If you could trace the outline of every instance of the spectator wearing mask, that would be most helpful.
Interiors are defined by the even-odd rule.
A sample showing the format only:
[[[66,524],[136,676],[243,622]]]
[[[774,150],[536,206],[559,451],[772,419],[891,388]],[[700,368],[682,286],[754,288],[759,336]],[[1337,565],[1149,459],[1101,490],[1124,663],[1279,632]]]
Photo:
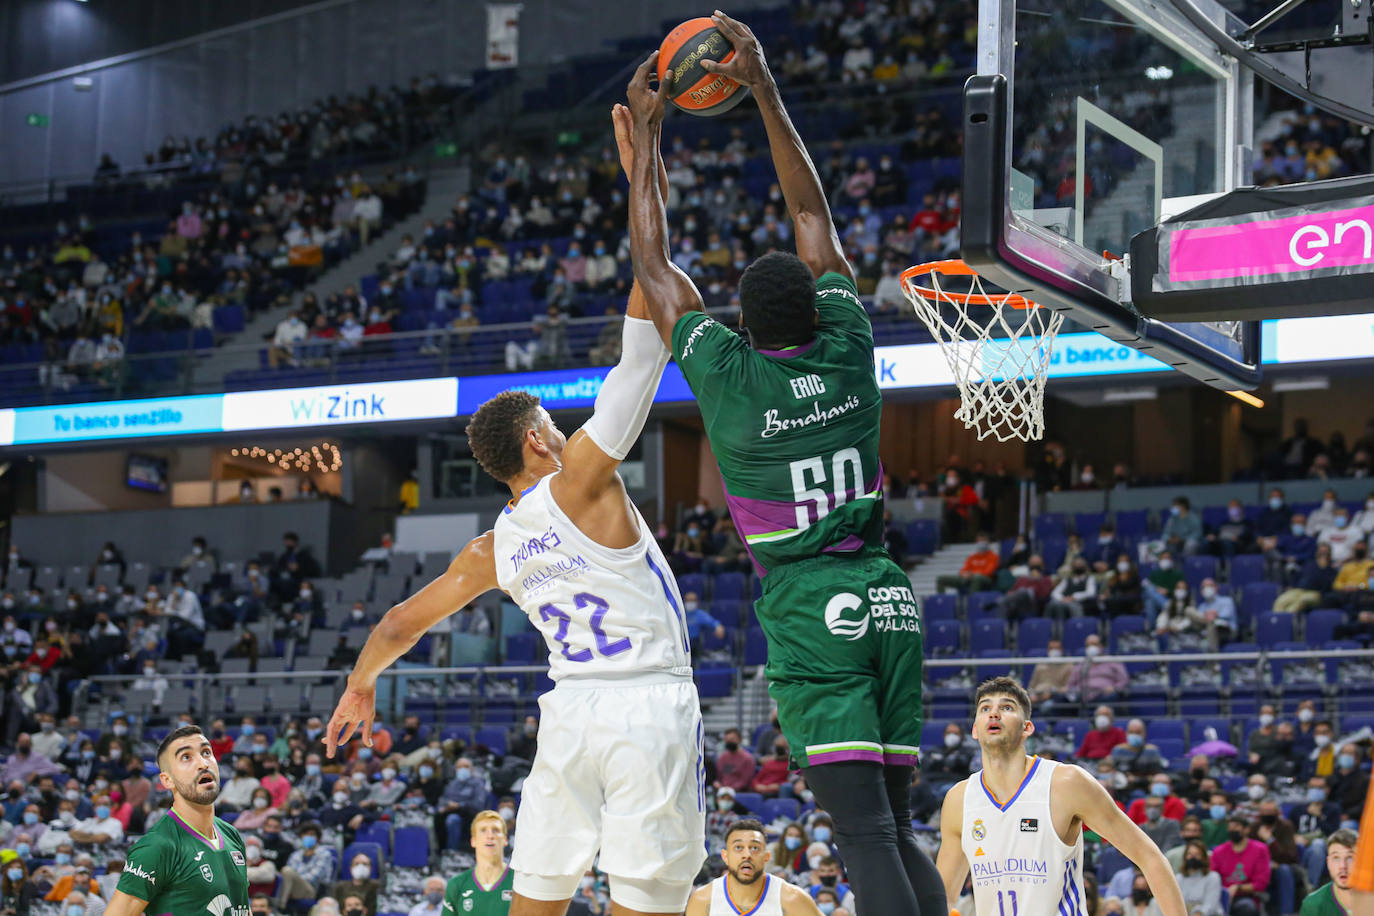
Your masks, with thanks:
[[[831,855],[825,855],[812,868],[810,874],[810,883],[808,890],[814,900],[822,890],[833,893],[841,901],[849,892],[849,886],[843,881],[839,861]]]
[[[1315,556],[1316,538],[1307,532],[1307,517],[1300,513],[1296,513],[1291,517],[1290,530],[1274,539],[1274,546],[1266,554],[1272,563],[1281,568],[1289,579],[1305,564]]]
[[[234,763],[234,776],[223,784],[223,788],[217,801],[224,809],[242,811],[251,807],[254,792],[260,787],[260,781],[256,778],[252,759],[240,756]]]
[[[763,760],[752,784],[752,790],[766,797],[791,797],[791,788],[788,778],[790,767],[788,757],[789,748],[785,739],[780,737],[775,742],[772,756]]]
[[[1215,647],[1223,644],[1233,638],[1238,628],[1238,618],[1234,600],[1229,596],[1220,594],[1216,582],[1209,577],[1200,582],[1199,597],[1196,608],[1206,622],[1210,644]]]
[[[1315,538],[1328,529],[1335,527],[1336,514],[1344,509],[1339,504],[1335,490],[1327,489],[1319,506],[1310,513],[1306,520],[1306,532]]]
[[[118,819],[112,816],[110,795],[102,793],[93,798],[94,806],[93,816],[76,824],[71,830],[69,834],[74,843],[99,846],[118,845],[123,842],[125,834],[124,828]]]
[[[1296,831],[1292,822],[1282,816],[1280,808],[1276,801],[1268,800],[1260,804],[1257,820],[1250,828],[1250,836],[1266,845],[1270,851],[1271,862],[1275,865],[1289,865],[1301,884],[1300,852],[1297,844]]]
[[[1114,723],[1113,712],[1110,706],[1100,705],[1095,711],[1094,728],[1085,734],[1074,756],[1082,760],[1100,760],[1110,756],[1114,748],[1126,742],[1126,732]]]
[[[724,847],[726,836],[731,826],[743,817],[746,811],[736,803],[736,791],[729,786],[720,786],[715,793],[715,807],[708,812],[706,820],[706,835],[707,847],[711,855],[719,855]]]
[[[1315,842],[1324,842],[1325,835],[1335,831],[1340,825],[1341,812],[1338,806],[1329,800],[1328,782],[1325,777],[1313,775],[1307,781],[1305,803],[1301,809],[1294,809],[1295,821],[1295,830],[1304,843],[1310,845]]]
[[[249,835],[244,838],[249,890],[251,895],[271,893],[275,888],[278,877],[278,869],[274,862],[264,857],[263,841],[257,836]]]
[[[1202,838],[1210,849],[1227,840],[1227,822],[1231,814],[1232,806],[1230,797],[1226,793],[1218,791],[1212,793],[1208,799],[1207,816],[1202,823]]]
[[[463,828],[465,824],[474,824],[476,816],[485,809],[488,792],[487,780],[475,771],[471,759],[461,756],[455,763],[453,778],[445,788],[437,809],[436,820],[436,834],[445,839],[447,849],[462,849],[466,846],[468,834]]]
[[[45,775],[55,775],[62,772],[60,767],[50,759],[34,749],[33,738],[28,734],[20,734],[15,743],[15,753],[8,759],[0,776],[7,783],[14,780],[27,782],[38,776]],[[52,710],[44,711],[50,720],[56,710],[55,704]]]
[[[1187,497],[1177,497],[1170,508],[1170,515],[1163,524],[1161,545],[1175,556],[1197,554],[1202,542],[1203,532],[1201,521],[1191,513],[1191,505]]]
[[[1154,776],[1163,768],[1163,761],[1158,748],[1147,740],[1145,724],[1140,718],[1133,718],[1128,722],[1124,743],[1112,749],[1111,758],[1118,771],[1139,778]],[[1164,789],[1170,788],[1166,777]],[[1162,793],[1167,796],[1169,791]]]
[[[1047,657],[1051,660],[1037,663],[1027,689],[1035,706],[1042,709],[1049,709],[1051,704],[1062,701],[1067,690],[1074,668],[1072,663],[1057,660],[1063,657],[1062,641],[1052,638],[1047,645]]]
[[[376,897],[381,883],[373,876],[373,864],[371,858],[365,853],[358,853],[353,856],[349,866],[347,879],[335,882],[330,886],[329,895],[345,902],[350,898],[355,898],[361,901],[367,913],[376,913]],[[345,904],[345,915],[351,909]]]
[[[508,746],[511,754],[527,761],[532,761],[537,751],[538,741],[538,721],[535,716],[531,715],[525,717],[520,729]]]
[[[1210,862],[1211,869],[1218,873],[1223,887],[1230,892],[1232,900],[1229,912],[1233,916],[1259,916],[1265,911],[1262,895],[1267,892],[1271,878],[1272,864],[1268,847],[1248,836],[1248,824],[1244,817],[1233,816],[1227,820],[1227,841],[1217,846],[1211,853]]]
[[[213,552],[209,550],[206,539],[201,536],[197,536],[192,539],[190,550],[179,562],[177,568],[184,573],[198,564],[207,564],[211,575],[218,572],[218,562]]]
[[[1304,565],[1292,587],[1279,594],[1273,605],[1273,611],[1287,613],[1298,613],[1310,610],[1319,606],[1324,595],[1332,590],[1338,571],[1332,560],[1330,545],[1319,545],[1316,550],[1315,557]]]
[[[1266,800],[1272,800],[1268,778],[1262,773],[1253,773],[1247,779],[1245,790],[1245,797],[1233,810],[1232,815],[1243,817],[1250,825],[1258,820],[1261,804]]]
[[[1342,746],[1336,760],[1336,768],[1330,779],[1331,797],[1340,809],[1342,818],[1349,821],[1358,822],[1361,818],[1364,801],[1369,791],[1371,775],[1360,768],[1361,751],[1359,745],[1348,743]]]
[[[1072,560],[1068,574],[1061,579],[1050,594],[1050,599],[1046,607],[1046,615],[1062,621],[1065,617],[1080,617],[1087,613],[1097,614],[1097,581],[1090,571],[1087,558],[1080,555]]]
[[[1282,778],[1286,779],[1295,777],[1299,774],[1301,762],[1295,748],[1294,730],[1291,722],[1280,722],[1275,727],[1275,739],[1271,747],[1261,754],[1254,765],[1272,779]]]
[[[1181,823],[1187,811],[1187,807],[1181,798],[1174,794],[1168,773],[1156,773],[1151,779],[1149,786],[1149,794],[1144,798],[1133,801],[1127,810],[1127,814],[1136,824],[1143,824],[1146,819],[1145,807],[1147,802],[1154,799],[1160,799],[1162,816],[1168,819]]]
[[[1256,523],[1256,532],[1262,548],[1269,549],[1273,545],[1266,545],[1264,541],[1274,539],[1283,534],[1289,532],[1293,514],[1292,508],[1287,505],[1284,492],[1281,488],[1274,487],[1270,490],[1265,508],[1261,512]]]
[[[1356,545],[1363,543],[1367,534],[1361,527],[1351,525],[1348,510],[1344,507],[1338,505],[1333,514],[1332,524],[1317,535],[1317,550],[1325,545],[1330,549],[1332,562],[1339,567],[1352,558]]]
[[[699,651],[701,631],[709,626],[717,639],[724,639],[726,632],[724,625],[704,609],[700,607],[697,594],[693,592],[686,592],[683,596],[683,606],[689,639],[694,651]]]
[[[757,767],[757,762],[753,754],[742,746],[742,737],[739,729],[731,728],[726,730],[723,736],[723,750],[717,755],[716,762],[719,786],[727,786],[736,791],[746,791],[752,783]]]
[[[278,814],[278,809],[273,806],[271,794],[268,790],[260,786],[253,792],[249,808],[238,815],[235,825],[241,824],[241,830],[259,830],[265,823],[267,818]]]
[[[306,824],[298,831],[300,838],[300,847],[291,854],[284,868],[280,869],[281,877],[275,902],[278,910],[284,910],[289,900],[305,898],[315,899],[335,872],[335,861],[331,850],[319,846],[321,831],[317,824]]]
[[[930,781],[938,794],[968,776],[971,771],[977,745],[968,742],[959,723],[952,722],[946,725],[941,745],[926,752],[923,757],[921,770],[924,778]]]
[[[1143,595],[1148,593],[1148,587],[1142,582],[1138,569],[1128,556],[1123,553],[1117,556],[1114,568],[1108,575],[1102,590],[1102,603],[1106,614],[1113,617],[1125,614],[1135,614],[1141,610]]]
[[[936,583],[937,591],[943,592],[947,587],[961,593],[991,590],[999,564],[999,558],[987,532],[980,532],[975,542],[974,551],[966,558],[956,576],[938,576]]]
[[[380,779],[370,785],[367,799],[363,803],[363,808],[375,808],[384,810],[397,803],[405,793],[406,784],[398,779],[397,766],[398,758],[392,756],[383,765],[380,772]]]
[[[1101,637],[1092,633],[1086,638],[1084,649],[1085,661],[1075,667],[1069,682],[1069,692],[1089,702],[1111,696],[1122,690],[1129,680],[1123,665],[1117,661],[1098,661],[1102,651]],[[1115,731],[1116,741],[1100,756],[1106,756],[1110,749],[1124,740],[1124,735],[1118,727]]]
[[[1149,575],[1143,587],[1141,596],[1147,615],[1156,617],[1164,608],[1181,582],[1186,583],[1174,560],[1172,552],[1166,550],[1157,555],[1155,568]]]
[[[445,882],[443,878],[435,874],[425,879],[423,887],[423,899],[410,910],[408,916],[442,916],[445,892]]]
[[[1187,913],[1191,916],[1224,916],[1225,910],[1222,905],[1221,895],[1222,887],[1220,875],[1211,869],[1207,845],[1199,838],[1187,842],[1183,849],[1181,866],[1178,872],[1179,887],[1183,894]]]
[[[1053,589],[1053,580],[1046,575],[1043,559],[1038,555],[1031,555],[1026,574],[1016,579],[1010,591],[1002,598],[1000,603],[1004,616],[1011,621],[1029,617],[1039,616]]]
[[[1271,704],[1265,704],[1260,707],[1258,719],[1258,728],[1251,731],[1246,747],[1249,763],[1254,766],[1259,764],[1261,757],[1272,753],[1277,737],[1275,707]]]
[[[1154,622],[1154,629],[1157,636],[1204,634],[1208,628],[1206,619],[1193,602],[1191,592],[1187,582],[1181,579],[1174,585],[1171,596],[1158,613]]]

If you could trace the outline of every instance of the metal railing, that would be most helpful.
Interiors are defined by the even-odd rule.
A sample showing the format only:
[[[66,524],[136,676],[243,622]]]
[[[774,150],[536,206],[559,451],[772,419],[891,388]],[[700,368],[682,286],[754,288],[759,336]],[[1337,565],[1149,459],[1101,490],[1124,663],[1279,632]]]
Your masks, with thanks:
[[[545,665],[504,666],[419,666],[388,669],[380,675],[378,712],[383,721],[393,722],[406,713],[408,701],[434,699],[439,723],[445,722],[443,702],[466,697],[467,715],[450,720],[450,724],[480,727],[486,720],[487,705],[500,702],[504,713],[535,714],[538,678],[549,670]],[[1217,696],[1223,707],[1237,700],[1268,702],[1283,695],[1283,684],[1274,682],[1275,665],[1308,662],[1325,664],[1358,661],[1374,663],[1374,650],[1310,650],[1285,651],[1160,653],[1098,656],[1092,663],[1155,664],[1163,668],[1173,665],[1253,666],[1256,675],[1252,682],[1224,686],[1218,673]],[[193,688],[194,706],[187,711],[205,720],[244,713],[234,708],[211,709],[212,701],[225,700],[227,688],[252,684],[270,689],[273,701],[266,711],[276,717],[330,716],[332,709],[304,708],[300,687],[331,685],[337,697],[347,672],[342,670],[307,671],[209,674],[200,672],[161,674],[170,684]],[[978,679],[1020,671],[1028,682],[1032,668],[1043,663],[1077,665],[1090,661],[1081,655],[1052,660],[1042,656],[1019,655],[1003,658],[930,657],[925,660],[926,696],[940,673],[972,668],[978,675],[967,693],[970,704]],[[176,709],[132,710],[122,703],[122,694],[105,693],[105,688],[129,688],[139,676],[104,675],[87,678],[76,691],[74,710],[79,714],[98,705],[106,714],[116,709],[134,715],[149,712],[162,719],[182,712]],[[760,668],[735,664],[706,670],[732,669],[733,693],[728,697],[714,698],[707,704],[714,710],[736,713],[735,725],[747,731],[769,718],[769,703],[746,704],[743,699],[745,680],[759,674]],[[1100,702],[1129,708],[1132,699],[1130,691],[1110,698],[1083,698],[1074,713],[1059,705],[1054,718],[1083,718]],[[1323,683],[1317,703],[1328,708],[1318,716],[1343,714],[1345,693],[1338,685]],[[1179,687],[1147,687],[1156,693],[1161,690],[1167,695],[1171,716],[1182,717]],[[518,678],[530,689],[511,692],[503,686]],[[286,703],[277,703],[276,691],[285,684],[293,693],[283,693]],[[1217,709],[1223,719],[1236,715]],[[244,710],[257,714],[263,709]]]

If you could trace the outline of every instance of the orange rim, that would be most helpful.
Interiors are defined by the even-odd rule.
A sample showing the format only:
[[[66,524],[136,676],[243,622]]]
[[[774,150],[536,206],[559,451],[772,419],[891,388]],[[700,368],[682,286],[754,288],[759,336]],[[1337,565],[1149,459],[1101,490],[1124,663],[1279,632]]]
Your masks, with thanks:
[[[956,276],[978,277],[978,273],[960,259],[948,259],[921,264],[907,269],[901,275],[901,284],[928,301],[937,302],[946,300],[965,305],[1002,305],[1021,310],[1039,307],[1037,303],[1018,294],[1011,293],[995,294],[958,292],[918,285],[914,279],[934,273]]]

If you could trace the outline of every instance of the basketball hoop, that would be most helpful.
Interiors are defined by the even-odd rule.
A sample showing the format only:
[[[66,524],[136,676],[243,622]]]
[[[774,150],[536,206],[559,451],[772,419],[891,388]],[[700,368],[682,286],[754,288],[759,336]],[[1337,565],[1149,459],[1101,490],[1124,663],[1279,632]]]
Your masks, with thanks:
[[[1044,434],[1043,410],[1045,385],[1054,339],[1062,324],[1064,315],[1040,306],[1018,294],[986,291],[978,274],[963,261],[955,259],[927,263],[909,268],[900,276],[903,292],[944,353],[961,396],[961,406],[954,416],[976,432],[980,440],[993,436],[1000,441],[1041,439]],[[948,288],[950,277],[956,287],[968,286],[967,291]],[[917,283],[923,277],[928,285]]]

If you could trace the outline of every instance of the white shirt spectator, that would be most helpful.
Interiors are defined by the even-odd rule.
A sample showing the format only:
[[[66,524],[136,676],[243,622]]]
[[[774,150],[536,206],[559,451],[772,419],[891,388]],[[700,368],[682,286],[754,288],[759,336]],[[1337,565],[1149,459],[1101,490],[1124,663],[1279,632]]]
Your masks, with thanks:
[[[1355,545],[1365,540],[1366,532],[1361,528],[1348,524],[1344,527],[1330,527],[1323,529],[1316,539],[1319,545],[1324,543],[1330,546],[1333,566],[1338,566],[1348,561],[1353,555]]]
[[[1339,504],[1333,500],[1329,501],[1324,500],[1321,506],[1311,512],[1307,518],[1307,534],[1316,536],[1326,529],[1334,527],[1335,512]]]
[[[416,252],[416,247],[412,242],[404,241],[401,246],[397,249],[392,258],[393,265],[400,267],[408,265],[410,261],[414,259]]]
[[[30,734],[33,750],[51,760],[56,760],[66,746],[66,740],[63,735],[55,729],[44,733],[41,729]]]
[[[296,343],[306,339],[308,332],[304,323],[296,315],[291,315],[279,322],[276,328],[272,345],[289,350]]]
[[[432,906],[426,901],[422,901],[410,910],[408,916],[441,916],[443,904],[436,906]]]
[[[1350,527],[1360,529],[1367,535],[1374,534],[1374,498],[1366,501],[1364,508],[1355,514],[1350,523]]]
[[[137,678],[133,684],[133,690],[150,690],[154,692],[155,702],[160,704],[163,696],[169,685],[168,679],[164,675],[156,674],[149,676],[145,672],[144,676]]]
[[[901,288],[899,275],[894,272],[887,272],[879,280],[875,290],[874,299],[875,305],[879,308],[893,307],[900,308],[906,300]]]
[[[67,364],[74,368],[88,366],[95,361],[96,348],[94,343],[88,338],[83,336],[76,339],[69,349],[67,356]]]
[[[85,833],[100,834],[108,837],[111,843],[118,844],[124,840],[124,830],[120,821],[112,816],[101,819],[93,817],[80,821],[75,825],[74,830]]]
[[[484,273],[487,278],[495,280],[503,280],[508,276],[511,266],[509,257],[502,248],[496,248],[486,260],[484,266]]]
[[[374,193],[370,192],[355,202],[353,213],[354,217],[360,220],[364,220],[376,224],[382,220],[383,207],[381,199]]]
[[[206,625],[200,601],[198,595],[190,589],[183,588],[175,591],[164,600],[164,608],[166,612],[183,620],[202,631],[206,629]]]
[[[617,269],[615,258],[607,252],[600,255],[593,255],[587,259],[586,272],[586,280],[589,285],[595,285],[614,280]]]
[[[846,74],[865,75],[873,68],[873,51],[867,46],[852,47],[845,52],[842,62],[843,69]]]
[[[124,358],[125,350],[123,342],[117,337],[106,334],[96,348],[96,360],[103,363],[120,361]]]
[[[259,779],[253,777],[236,776],[223,784],[223,788],[219,800],[227,806],[236,809],[250,808],[253,793],[260,785]]]

